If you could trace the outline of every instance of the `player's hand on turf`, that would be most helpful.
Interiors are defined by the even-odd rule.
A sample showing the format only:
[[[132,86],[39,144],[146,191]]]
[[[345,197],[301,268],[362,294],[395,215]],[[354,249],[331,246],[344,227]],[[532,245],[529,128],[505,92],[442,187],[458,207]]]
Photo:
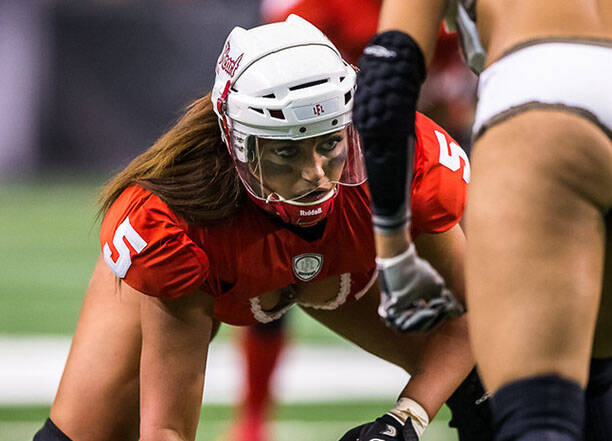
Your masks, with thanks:
[[[464,308],[445,285],[444,281],[438,273],[428,262],[417,255],[412,242],[405,252],[392,258],[376,258],[379,275],[379,283],[381,290],[381,301],[378,311],[389,327],[403,332],[416,331],[427,331],[431,329],[443,319],[448,316],[456,317],[465,312]]]
[[[373,441],[377,440],[382,441],[418,441],[419,439],[410,419],[404,424],[396,417],[388,413],[374,421],[356,427],[348,431],[339,441]]]

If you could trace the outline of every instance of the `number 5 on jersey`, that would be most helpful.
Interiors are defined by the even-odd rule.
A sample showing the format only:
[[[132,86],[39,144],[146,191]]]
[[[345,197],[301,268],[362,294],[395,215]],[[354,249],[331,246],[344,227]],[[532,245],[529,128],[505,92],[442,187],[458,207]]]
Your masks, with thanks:
[[[459,145],[454,142],[448,144],[445,135],[435,129],[435,134],[439,143],[440,151],[439,160],[440,164],[448,168],[453,171],[459,170],[461,163],[460,158],[463,159],[464,164],[463,175],[463,179],[466,183],[470,183],[470,166],[468,157],[464,150]]]
[[[138,254],[146,247],[147,243],[134,229],[131,225],[128,216],[120,225],[115,232],[113,240],[113,244],[119,255],[116,261],[113,261],[111,250],[107,242],[103,247],[104,259],[105,261],[118,278],[124,278],[132,262],[129,249],[124,240],[125,238]]]

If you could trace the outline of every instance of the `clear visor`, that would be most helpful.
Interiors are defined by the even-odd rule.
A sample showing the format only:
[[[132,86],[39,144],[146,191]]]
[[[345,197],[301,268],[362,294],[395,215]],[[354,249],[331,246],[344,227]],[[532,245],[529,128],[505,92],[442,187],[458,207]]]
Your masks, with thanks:
[[[319,203],[333,196],[338,185],[354,186],[365,182],[366,178],[365,168],[358,133],[350,124],[330,133],[300,140],[278,139],[269,139],[245,134],[235,130],[230,131],[232,149],[230,150],[240,177],[248,191],[255,197],[262,200],[278,200],[300,205],[311,205]]]

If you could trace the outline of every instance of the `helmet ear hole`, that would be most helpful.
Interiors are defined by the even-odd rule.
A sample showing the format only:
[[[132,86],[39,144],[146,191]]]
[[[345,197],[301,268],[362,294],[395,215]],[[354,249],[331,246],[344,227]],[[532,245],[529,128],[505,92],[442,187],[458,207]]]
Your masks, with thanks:
[[[254,136],[248,136],[246,140],[247,156],[247,161],[250,162],[255,162],[256,158],[256,150],[255,146],[256,140]]]

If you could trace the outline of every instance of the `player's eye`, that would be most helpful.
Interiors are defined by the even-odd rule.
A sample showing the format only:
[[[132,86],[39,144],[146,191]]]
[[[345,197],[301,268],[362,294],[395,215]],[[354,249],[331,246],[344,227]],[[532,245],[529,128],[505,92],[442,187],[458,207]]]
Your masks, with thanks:
[[[319,152],[320,151],[324,153],[332,152],[343,139],[343,137],[339,135],[338,135],[327,138],[325,141],[318,145]]]

